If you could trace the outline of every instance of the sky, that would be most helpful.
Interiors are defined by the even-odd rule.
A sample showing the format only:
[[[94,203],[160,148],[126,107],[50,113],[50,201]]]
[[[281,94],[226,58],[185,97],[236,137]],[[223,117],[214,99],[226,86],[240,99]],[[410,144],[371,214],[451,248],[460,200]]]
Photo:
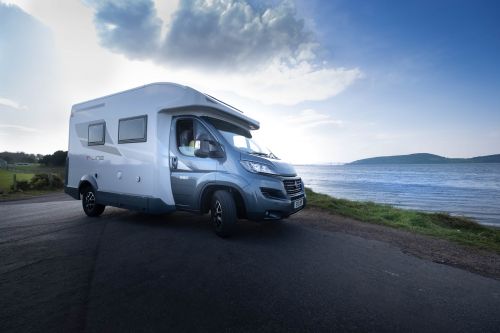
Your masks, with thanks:
[[[153,82],[174,82],[190,86],[233,105],[262,124],[253,136],[284,160],[299,164],[347,162],[367,157],[427,152],[449,157],[468,157],[500,153],[500,1],[392,0],[125,0],[0,0],[0,151],[21,151],[46,154],[59,150],[67,150],[69,113],[73,104]]]

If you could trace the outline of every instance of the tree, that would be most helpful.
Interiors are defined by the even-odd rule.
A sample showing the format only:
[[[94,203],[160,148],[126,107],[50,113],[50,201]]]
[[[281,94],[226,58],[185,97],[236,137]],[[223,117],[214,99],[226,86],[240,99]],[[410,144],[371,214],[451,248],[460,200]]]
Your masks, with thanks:
[[[46,155],[42,157],[39,161],[40,163],[45,165],[48,166],[64,166],[66,161],[67,153],[67,151],[62,151],[60,150],[55,152],[51,155]]]
[[[36,156],[33,154],[27,154],[23,152],[9,152],[5,151],[0,153],[0,158],[4,160],[9,164],[20,163],[36,163]]]

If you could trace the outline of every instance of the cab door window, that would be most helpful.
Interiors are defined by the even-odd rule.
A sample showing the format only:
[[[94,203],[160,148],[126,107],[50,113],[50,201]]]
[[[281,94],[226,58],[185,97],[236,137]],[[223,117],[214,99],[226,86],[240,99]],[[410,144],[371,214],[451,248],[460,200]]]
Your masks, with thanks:
[[[177,144],[178,149],[183,155],[190,156],[195,156],[194,152],[195,148],[194,133],[193,119],[179,119],[176,124]]]
[[[176,124],[176,130],[177,146],[180,153],[186,156],[195,157],[195,150],[199,148],[200,141],[214,141],[213,137],[203,124],[199,121],[195,119],[179,119]]]

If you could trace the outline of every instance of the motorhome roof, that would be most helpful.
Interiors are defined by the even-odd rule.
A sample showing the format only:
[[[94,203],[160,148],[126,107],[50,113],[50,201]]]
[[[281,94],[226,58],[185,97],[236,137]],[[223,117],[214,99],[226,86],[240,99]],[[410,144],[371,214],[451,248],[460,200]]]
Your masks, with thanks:
[[[201,106],[218,109],[228,114],[249,124],[250,129],[258,129],[260,126],[259,122],[243,114],[242,111],[218,99],[206,94],[204,94],[190,87],[174,83],[162,82],[158,82],[145,85],[138,87],[115,93],[73,105],[72,112],[88,110],[105,106],[107,102],[123,96],[135,94],[141,95],[141,91],[147,92],[150,89],[160,89],[157,93],[162,94],[162,88],[165,93],[174,91],[183,97],[174,101],[165,100],[165,108],[176,108],[190,106]]]

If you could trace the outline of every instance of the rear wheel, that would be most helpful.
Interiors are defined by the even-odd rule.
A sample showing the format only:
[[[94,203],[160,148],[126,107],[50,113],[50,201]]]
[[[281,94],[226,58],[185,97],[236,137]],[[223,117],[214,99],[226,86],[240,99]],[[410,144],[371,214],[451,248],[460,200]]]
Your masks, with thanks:
[[[211,205],[211,221],[213,225],[215,231],[217,235],[224,238],[230,236],[234,229],[237,219],[237,212],[235,202],[233,196],[228,191],[220,190],[214,193],[212,198]]]
[[[96,217],[102,214],[106,206],[96,203],[96,195],[94,190],[90,187],[87,187],[83,190],[82,195],[82,206],[84,211],[87,216],[92,217]]]

